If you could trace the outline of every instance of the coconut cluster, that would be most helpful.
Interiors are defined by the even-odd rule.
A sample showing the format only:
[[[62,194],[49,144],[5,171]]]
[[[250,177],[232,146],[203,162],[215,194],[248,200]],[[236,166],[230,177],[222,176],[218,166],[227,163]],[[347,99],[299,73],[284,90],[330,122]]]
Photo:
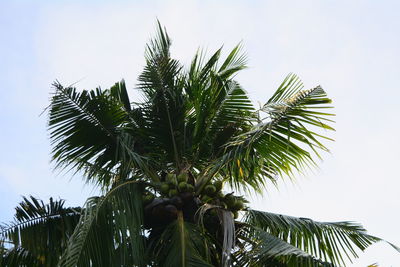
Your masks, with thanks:
[[[177,175],[174,173],[168,173],[163,176],[163,181],[159,183],[154,193],[147,191],[143,197],[145,217],[145,228],[151,228],[162,227],[176,219],[180,210],[186,221],[194,222],[195,215],[201,205],[206,203],[215,205],[231,211],[236,219],[238,216],[238,211],[244,209],[246,201],[242,196],[235,196],[231,193],[227,194],[222,193],[223,181],[217,181],[206,184],[200,194],[195,194],[194,181],[193,177],[186,172],[182,172]]]
[[[171,198],[175,196],[179,195],[179,193],[192,192],[194,192],[194,187],[192,184],[188,183],[188,174],[184,172],[183,172],[178,175],[172,174],[174,173],[169,173],[166,175],[165,182],[161,183],[160,188],[160,192],[163,196]]]
[[[223,181],[215,181],[214,183],[210,183],[205,186],[201,194],[201,200],[203,203],[207,203],[222,207],[233,212],[235,220],[238,216],[238,212],[244,209],[247,202],[242,196],[236,196],[232,193],[224,194],[222,191],[223,185]]]
[[[143,197],[145,217],[145,227],[148,228],[161,227],[176,219],[179,211],[182,211],[185,221],[194,221],[194,216],[201,203],[200,199],[194,195],[194,180],[189,178],[188,173],[182,172],[177,175],[174,173],[168,173],[164,175],[162,181],[157,186],[155,195],[154,193],[146,192]]]

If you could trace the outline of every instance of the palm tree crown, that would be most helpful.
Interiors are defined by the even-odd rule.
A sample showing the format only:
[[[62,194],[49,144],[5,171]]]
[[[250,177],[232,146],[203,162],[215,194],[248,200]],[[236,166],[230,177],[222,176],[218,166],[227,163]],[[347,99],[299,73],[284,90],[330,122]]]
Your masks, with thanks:
[[[73,87],[65,87],[56,82],[49,110],[49,127],[53,159],[58,167],[83,171],[87,180],[100,186],[104,195],[89,198],[83,208],[65,208],[57,201],[47,205],[34,198],[24,200],[17,211],[16,221],[3,228],[3,239],[11,244],[3,244],[2,259],[9,266],[123,266],[327,266],[344,265],[346,260],[357,256],[357,248],[362,250],[380,239],[367,234],[360,224],[349,222],[326,223],[250,209],[240,192],[262,192],[269,183],[284,175],[289,176],[315,164],[314,159],[322,151],[328,151],[321,141],[329,138],[321,134],[320,130],[333,130],[328,111],[331,101],[320,86],[305,91],[298,77],[293,74],[287,76],[269,100],[257,110],[247,93],[233,77],[247,65],[239,44],[222,61],[220,48],[209,58],[198,52],[187,69],[170,56],[171,40],[159,23],[157,35],[146,47],[146,64],[137,84],[142,98],[134,102],[130,98],[123,80],[106,90],[99,89],[79,92]],[[46,244],[54,244],[46,251]]]

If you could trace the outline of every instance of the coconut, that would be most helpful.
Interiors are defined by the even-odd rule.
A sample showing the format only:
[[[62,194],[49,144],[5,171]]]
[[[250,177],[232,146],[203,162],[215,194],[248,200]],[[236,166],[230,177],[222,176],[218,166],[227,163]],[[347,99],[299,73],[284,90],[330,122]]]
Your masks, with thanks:
[[[187,184],[187,192],[194,192],[194,186],[190,184]]]
[[[166,181],[171,183],[175,184],[177,183],[176,179],[176,175],[172,173],[168,173],[166,177]]]
[[[179,196],[175,196],[170,199],[171,204],[172,204],[178,208],[176,209],[182,209],[183,202],[181,198]]]
[[[215,187],[217,192],[221,191],[223,186],[223,182],[221,181],[216,181],[214,184]]]
[[[178,184],[178,188],[180,192],[185,192],[187,190],[188,186],[189,185],[185,182],[183,181]]]
[[[238,199],[237,198],[234,202],[233,207],[232,205],[233,210],[240,210],[244,208],[244,204],[242,200]]]
[[[177,177],[177,179],[179,183],[182,182],[187,182],[188,180],[188,174],[184,172],[180,173]]]
[[[157,222],[161,220],[166,214],[165,210],[165,206],[163,205],[157,205],[151,209],[151,215],[155,220]]]
[[[216,187],[212,185],[209,185],[205,186],[204,191],[207,193],[205,194],[212,195],[216,192]]]
[[[227,205],[230,208],[234,206],[236,199],[232,194],[229,194],[224,197],[224,201]]]
[[[175,189],[172,189],[170,190],[169,191],[168,195],[171,199],[174,195],[175,197],[178,193],[179,192]]]
[[[167,216],[171,218],[169,219],[175,219],[177,216],[178,212],[177,208],[173,205],[167,205],[166,204],[165,209],[169,216]]]
[[[188,192],[184,192],[180,194],[180,196],[183,202],[187,202],[192,200],[194,196],[193,195],[192,193]]]
[[[166,194],[164,195],[168,194],[170,186],[169,188],[169,185],[166,183],[162,183],[160,187],[160,189],[161,193]]]

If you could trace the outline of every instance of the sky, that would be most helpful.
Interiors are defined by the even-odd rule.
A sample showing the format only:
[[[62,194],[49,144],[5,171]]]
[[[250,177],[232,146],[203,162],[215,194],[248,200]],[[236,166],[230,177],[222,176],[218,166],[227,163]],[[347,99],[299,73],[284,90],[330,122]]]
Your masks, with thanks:
[[[124,77],[133,96],[137,77],[144,64],[144,45],[154,33],[157,17],[166,28],[173,41],[172,55],[187,64],[198,48],[204,48],[210,53],[223,45],[226,53],[241,41],[249,59],[249,67],[236,77],[257,104],[265,102],[288,73],[293,72],[299,75],[308,89],[320,84],[333,100],[336,132],[330,135],[336,140],[325,144],[331,149],[319,163],[319,168],[298,176],[294,182],[282,179],[278,188],[269,188],[262,197],[251,196],[251,206],[258,209],[324,221],[356,221],[362,223],[370,232],[400,246],[400,178],[398,171],[400,144],[398,138],[400,134],[398,100],[400,96],[399,84],[400,70],[400,18],[398,14],[400,1],[241,1],[235,0],[201,1],[0,1],[0,153],[0,222],[10,221],[16,205],[23,196],[32,195],[46,200],[50,197],[66,199],[69,206],[82,205],[87,197],[98,193],[96,189],[84,183],[82,177],[68,173],[61,174],[54,169],[50,155],[51,148],[46,127],[47,113],[43,112],[47,106],[53,90],[51,84],[56,80],[66,85],[78,82],[76,86],[82,89],[107,88]],[[377,262],[382,266],[400,266],[400,254],[383,242],[371,247],[349,266],[365,266]]]

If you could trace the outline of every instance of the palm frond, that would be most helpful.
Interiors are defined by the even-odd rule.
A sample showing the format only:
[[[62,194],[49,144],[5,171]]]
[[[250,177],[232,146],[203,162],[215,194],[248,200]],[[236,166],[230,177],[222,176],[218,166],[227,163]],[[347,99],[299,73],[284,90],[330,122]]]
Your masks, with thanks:
[[[260,228],[249,226],[247,239],[250,239],[253,245],[249,247],[248,253],[242,254],[240,260],[242,266],[253,266],[253,264],[257,266],[287,266],[289,267],[294,266],[299,267],[303,266],[318,267],[324,266],[325,267],[333,267],[333,264],[320,260],[300,249],[267,232],[260,229]]]
[[[200,146],[207,148],[210,142],[212,144],[210,153],[213,158],[219,157],[224,152],[226,143],[233,139],[232,137],[250,129],[252,121],[255,121],[254,112],[255,110],[251,101],[248,96],[246,91],[235,81],[226,81],[216,97],[214,105],[209,113],[208,123],[205,126],[207,130],[203,132],[209,137],[204,139]]]
[[[245,69],[247,66],[247,58],[246,54],[242,52],[242,45],[239,43],[238,45],[234,47],[225,60],[222,64],[218,71],[218,75],[224,80],[230,78],[234,75],[239,71]]]
[[[16,212],[13,223],[3,224],[0,229],[0,243],[7,242],[9,249],[5,249],[5,261],[14,262],[18,262],[31,261],[31,266],[54,266],[57,262],[67,244],[69,238],[79,220],[81,210],[78,208],[64,208],[64,200],[59,200],[55,201],[51,198],[48,204],[32,196],[30,198],[24,197],[22,202],[16,208]],[[31,260],[37,261],[36,265]]]
[[[326,122],[332,121],[327,118],[333,114],[317,111],[323,108],[330,108],[329,104],[331,101],[320,86],[309,90],[302,90],[302,83],[296,76],[291,74],[284,81],[276,92],[258,113],[258,123],[229,142],[219,164],[221,169],[230,174],[230,184],[236,188],[244,189],[248,186],[259,192],[265,184],[265,177],[274,181],[275,176],[285,174],[291,177],[294,170],[301,171],[305,168],[315,164],[312,154],[307,150],[307,146],[318,156],[320,156],[318,150],[328,151],[319,139],[331,139],[318,133],[313,129],[334,130]]]
[[[152,39],[146,49],[146,64],[143,71],[139,77],[139,89],[142,93],[144,100],[140,107],[142,108],[149,136],[155,145],[154,150],[160,150],[165,155],[166,159],[160,158],[161,162],[170,161],[174,161],[179,169],[182,154],[183,144],[185,105],[185,98],[183,94],[183,85],[180,72],[182,68],[178,61],[170,58],[169,48],[171,43],[166,31],[158,24],[157,38]]]
[[[245,57],[241,54],[239,45],[232,50],[220,68],[218,62],[221,53],[221,49],[217,50],[203,65],[202,55],[196,55],[188,74],[185,89],[188,95],[190,104],[193,110],[189,115],[187,127],[191,136],[191,153],[196,155],[193,159],[194,162],[199,161],[213,157],[213,153],[218,153],[221,149],[221,144],[237,133],[241,127],[248,119],[248,117],[253,108],[252,104],[243,88],[236,82],[232,80],[232,76],[242,69],[246,67],[246,62]],[[209,146],[210,142],[213,146]]]
[[[167,33],[165,28],[163,28],[161,24],[158,20],[157,23],[157,29],[156,38],[152,39],[146,46],[146,49],[145,56],[148,61],[151,61],[155,59],[162,58],[169,58],[170,56],[170,51],[171,41]]]
[[[137,134],[127,141],[124,137],[125,128],[129,122],[131,132],[133,128],[128,112],[130,108],[124,83],[122,82],[115,85],[109,90],[83,91],[79,93],[75,88],[71,87],[64,88],[59,82],[54,84],[56,90],[52,98],[50,107],[49,120],[50,139],[53,146],[52,152],[56,167],[66,167],[77,170],[84,169],[88,180],[93,180],[104,187],[109,186],[113,178],[110,174],[122,165],[131,169],[145,169],[146,165],[143,156],[134,151]]]
[[[382,239],[369,235],[361,225],[353,222],[317,222],[307,218],[301,218],[253,210],[248,210],[244,219],[247,224],[260,228],[268,233],[277,237],[306,252],[311,254],[316,257],[331,262],[336,265],[345,265],[344,254],[350,261],[357,256],[357,249],[364,250],[372,244],[382,240]],[[393,244],[390,244],[399,251]]]
[[[77,226],[60,261],[59,266],[90,266],[90,262],[95,266],[112,266],[117,259],[123,265],[145,266],[144,238],[142,226],[143,224],[143,205],[141,200],[142,192],[142,186],[136,181],[126,181],[110,190],[104,197],[96,197],[88,199],[85,209]]]
[[[208,249],[205,244],[204,237],[199,230],[196,225],[184,221],[182,213],[179,213],[177,220],[167,227],[164,231],[156,247],[156,253],[157,257],[160,261],[160,266],[167,267],[173,267],[177,266],[188,267],[209,267],[213,266],[205,260],[206,258],[204,255],[205,251]]]
[[[25,249],[20,247],[16,248],[14,246],[14,248],[2,251],[0,251],[0,266],[11,267],[29,267],[33,267],[52,266],[48,264],[46,265],[45,266],[44,257],[37,257],[33,256],[30,252]]]
[[[126,87],[125,81],[123,79],[121,82],[117,82],[116,84],[109,89],[110,93],[111,96],[117,99],[122,103],[124,108],[127,112],[132,111],[132,108],[128,93]]]

